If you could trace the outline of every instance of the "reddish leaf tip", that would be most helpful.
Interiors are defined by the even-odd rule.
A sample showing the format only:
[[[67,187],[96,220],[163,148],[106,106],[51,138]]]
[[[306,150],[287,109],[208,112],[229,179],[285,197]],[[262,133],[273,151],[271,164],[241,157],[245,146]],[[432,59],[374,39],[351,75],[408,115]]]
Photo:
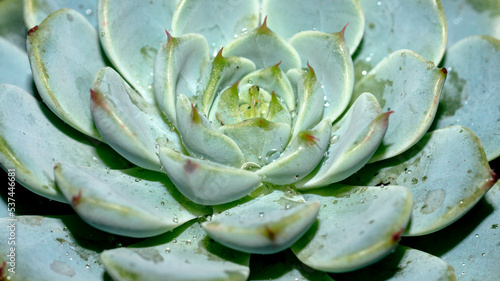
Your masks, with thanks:
[[[28,32],[28,36],[31,35],[38,29],[38,25],[35,25],[35,26],[31,28]]]
[[[172,36],[171,35],[166,28],[165,31],[167,36],[167,40],[170,41],[172,40]]]
[[[391,241],[394,243],[400,242],[398,241],[400,240],[405,229],[403,226],[401,229],[391,235]]]
[[[315,75],[315,71],[314,70],[309,63],[309,61],[307,61],[307,66],[309,69],[312,75]]]
[[[345,31],[348,25],[349,25],[349,21],[342,29],[340,32],[341,37],[344,42],[345,40]]]
[[[79,204],[80,202],[80,198],[81,200],[82,192],[80,188],[78,194],[78,195],[73,196],[72,198],[72,202],[73,206],[75,206]]]
[[[267,17],[266,15],[261,26],[264,28],[267,28]]]
[[[448,73],[447,69],[443,67],[442,69],[441,67],[441,72],[446,75]]]

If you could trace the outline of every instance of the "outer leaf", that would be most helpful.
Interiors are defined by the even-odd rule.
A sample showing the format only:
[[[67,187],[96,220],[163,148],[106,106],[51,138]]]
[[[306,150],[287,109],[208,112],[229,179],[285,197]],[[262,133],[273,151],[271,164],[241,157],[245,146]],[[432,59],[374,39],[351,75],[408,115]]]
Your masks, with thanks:
[[[280,185],[290,184],[296,182],[304,177],[312,171],[318,164],[321,160],[329,144],[329,138],[331,131],[331,127],[328,120],[324,120],[311,130],[302,131],[293,139],[280,157],[256,172],[256,173],[262,177],[262,181]]]
[[[101,139],[93,123],[90,108],[90,96],[88,91],[92,84],[94,74],[101,68],[105,66],[104,59],[101,54],[97,33],[84,16],[74,10],[62,9],[52,14],[39,25],[38,29],[32,29],[28,35],[27,46],[34,80],[41,97],[50,109],[59,117],[74,128],[81,132],[97,139]]]
[[[205,116],[201,115],[185,96],[181,94],[178,98],[177,103],[177,114],[178,130],[182,138],[183,143],[188,152],[193,156],[211,161],[236,167],[241,167],[244,161],[244,157],[240,149],[234,141],[220,132],[209,122]]]
[[[52,13],[60,9],[65,8],[69,8],[79,12],[97,29],[97,1],[89,0],[70,0],[72,1],[64,0],[24,0],[24,21],[29,29],[30,28],[41,23],[44,19]]]
[[[32,96],[23,90],[11,85],[0,85],[0,162],[5,169],[15,168],[16,172],[16,181],[32,191],[50,199],[65,202],[66,200],[55,185],[53,174],[53,167],[57,162],[66,163],[72,163],[79,166],[96,166],[104,168],[108,165],[115,167],[125,167],[124,160],[105,145],[92,139],[79,134],[56,117]]]
[[[248,264],[249,260],[249,255],[231,250],[211,242],[197,222],[187,228],[183,227],[171,233],[149,239],[132,247],[109,250],[102,253],[101,257],[108,273],[116,280],[138,280],[142,281],[167,280],[177,281],[192,280],[232,280],[237,281],[246,280],[249,274]]]
[[[306,65],[306,61],[313,66],[318,80],[321,85],[325,95],[324,102],[324,110],[323,118],[329,118],[332,122],[339,117],[348,105],[351,98],[354,81],[354,71],[351,57],[344,39],[343,31],[332,34],[315,31],[307,31],[299,33],[290,39],[290,42],[300,55],[302,65]]]
[[[112,170],[83,168],[69,164],[56,164],[55,169],[55,177],[58,187],[80,216],[88,223],[97,228],[112,233],[132,237],[147,237],[157,235],[171,230],[200,215],[206,215],[210,211],[190,202],[178,192],[170,181],[163,174],[146,171],[136,168],[122,171]]]
[[[319,209],[319,202],[313,202],[306,203],[300,196],[289,198],[286,193],[277,190],[272,193],[255,199],[227,210],[228,211],[213,216],[211,221],[203,223],[204,228],[210,236],[218,242],[233,249],[245,252],[252,253],[267,254],[279,252],[289,247],[303,235],[309,228],[315,220]]]
[[[18,0],[4,0],[0,2],[0,36],[6,39],[15,45],[20,49],[25,50],[26,46],[26,34],[27,30],[23,20],[23,2]]]
[[[462,218],[450,226],[433,234],[409,239],[404,243],[418,248],[435,255],[439,255],[451,265],[455,268],[456,273],[460,280],[493,280],[500,276],[500,267],[498,267],[498,260],[500,260],[500,252],[498,251],[500,230],[499,226],[500,222],[498,214],[500,209],[500,184],[496,183],[484,196],[484,200],[480,200],[476,206]]]
[[[241,35],[256,27],[259,22],[259,4],[257,0],[239,0],[212,2],[201,0],[183,0],[177,8],[172,21],[172,32],[174,36],[179,36],[186,33],[197,33],[203,35],[208,41],[211,47],[211,53],[215,56],[219,50],[235,38]]]
[[[367,91],[373,93],[384,111],[394,111],[395,113],[392,117],[383,141],[370,162],[374,162],[392,157],[405,151],[418,141],[427,131],[432,123],[437,110],[440,95],[447,73],[446,69],[436,68],[433,63],[426,60],[414,52],[407,50],[400,50],[390,55],[372,70],[369,74],[356,84],[354,91],[353,99]]]
[[[446,15],[448,31],[448,35],[447,46],[448,48],[457,42],[469,36],[482,34],[483,35],[488,35],[500,40],[500,30],[497,28],[500,21],[500,2],[496,1],[476,1],[460,0],[458,1],[443,1],[443,8]]]
[[[446,280],[453,281],[457,280],[455,274],[454,269],[447,263],[443,260],[437,257],[421,251],[402,246],[397,246],[394,252],[389,255],[381,261],[371,266],[346,274],[335,276],[336,280],[372,280],[376,281],[409,280]]]
[[[117,243],[116,237],[90,227],[77,216],[64,216],[56,218],[50,218],[38,216],[20,216],[15,222],[5,218],[0,219],[0,236],[9,237],[12,225],[14,223],[15,239],[16,244],[9,245],[7,241],[0,244],[0,265],[4,260],[6,264],[3,273],[2,278],[13,281],[36,280],[42,281],[65,280],[103,280],[104,271],[99,254],[103,250],[113,246]],[[10,264],[10,247],[15,247],[14,258],[14,263]],[[16,273],[10,272],[11,267]]]
[[[257,68],[258,69],[277,64],[281,61],[280,68],[285,72],[293,68],[300,68],[300,57],[292,46],[286,41],[280,37],[267,27],[265,20],[262,25],[252,30],[246,34],[232,41],[224,48],[223,53],[224,56],[238,56],[247,58],[254,62]]]
[[[302,262],[311,267],[319,270],[333,272],[341,272],[350,271],[371,264],[387,254],[395,247],[410,218],[412,203],[412,195],[406,188],[398,186],[370,187],[331,186],[303,195],[306,201],[320,201],[321,207],[318,218],[318,223],[314,225],[297,243],[292,246],[292,250]]]
[[[400,1],[390,0],[384,1],[360,0],[365,16],[365,25],[363,41],[361,48],[354,61],[357,80],[368,72],[384,58],[388,55],[400,49],[410,49],[418,53],[428,60],[438,64],[444,53],[446,45],[447,32],[445,15],[441,5],[441,1],[434,0],[412,1]]]
[[[227,203],[241,198],[253,191],[260,184],[260,180],[258,176],[251,172],[207,161],[185,156],[167,148],[160,148],[160,159],[164,169],[167,174],[182,194],[197,204],[212,205]]]
[[[262,14],[269,17],[269,27],[281,36],[288,39],[299,32],[307,30],[314,30],[331,33],[337,32],[349,22],[349,27],[346,31],[346,42],[351,54],[353,54],[361,40],[365,24],[363,12],[361,6],[357,0],[338,0],[330,1],[323,0],[307,1],[295,0],[291,1],[277,0],[264,0],[262,4]]]
[[[179,0],[161,1],[151,1],[147,2],[139,1],[98,0],[98,20],[100,39],[107,56],[122,75],[143,97],[147,101],[153,104],[154,100],[153,69],[157,53],[165,39],[164,29],[170,29],[170,24],[172,20],[172,16]]]
[[[366,184],[370,185],[387,184],[405,185],[409,188],[415,198],[411,224],[405,234],[410,235],[423,235],[442,229],[462,216],[477,203],[477,202],[496,181],[496,176],[490,169],[483,150],[479,140],[469,129],[459,126],[450,126],[428,134],[410,150],[396,158],[368,166],[361,170],[347,181],[353,184]]]
[[[169,35],[167,42],[164,43],[158,52],[156,58],[154,72],[154,78],[156,99],[159,106],[167,118],[172,124],[176,125],[176,98],[178,94],[183,94],[189,97],[197,95],[197,82],[208,59],[208,45],[206,40],[203,36],[196,34],[187,34],[179,37],[172,37]]]
[[[0,84],[11,84],[22,88],[33,95],[35,92],[32,75],[27,53],[12,43],[1,37],[0,38],[0,56],[2,59],[2,66],[0,69]]]
[[[314,171],[301,181],[294,185],[302,189],[312,188],[326,185],[343,180],[357,171],[366,164],[380,144],[384,136],[388,126],[388,118],[391,112],[383,113],[375,97],[369,93],[365,93],[360,96],[349,110],[339,122],[335,123],[332,129],[332,137],[327,151],[322,163]]]
[[[161,171],[160,162],[157,155],[157,151],[160,144],[181,151],[182,147],[179,135],[166,124],[162,114],[157,107],[148,103],[139,95],[112,69],[107,67],[100,70],[96,75],[91,93],[91,106],[93,118],[97,128],[108,144],[124,157],[133,163],[147,169]]]
[[[473,130],[479,137],[484,147],[488,160],[494,159],[500,155],[500,143],[498,139],[500,128],[500,101],[499,97],[500,89],[500,67],[500,41],[487,36],[478,36],[465,39],[453,46],[448,52],[444,64],[449,70],[449,80],[445,85],[439,106],[435,123],[435,127],[439,128],[454,124],[463,125]]]

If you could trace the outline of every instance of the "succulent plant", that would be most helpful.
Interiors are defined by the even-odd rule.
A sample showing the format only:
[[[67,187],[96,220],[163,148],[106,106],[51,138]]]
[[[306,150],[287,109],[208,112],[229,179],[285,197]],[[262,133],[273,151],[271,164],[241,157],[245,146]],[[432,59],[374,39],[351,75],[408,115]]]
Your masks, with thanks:
[[[350,280],[377,279],[454,280],[458,277],[486,280],[500,277],[498,233],[500,189],[489,162],[500,156],[500,109],[499,89],[500,64],[499,1],[404,1],[340,0],[324,1],[242,0],[220,1],[186,0],[121,1],[5,0],[0,1],[0,162],[8,177],[1,207],[0,280],[271,280]],[[50,200],[43,200],[22,191],[23,187]],[[449,239],[468,220],[473,224]],[[472,212],[481,214],[479,218],[466,214],[479,202]],[[52,211],[39,210],[54,204]]]

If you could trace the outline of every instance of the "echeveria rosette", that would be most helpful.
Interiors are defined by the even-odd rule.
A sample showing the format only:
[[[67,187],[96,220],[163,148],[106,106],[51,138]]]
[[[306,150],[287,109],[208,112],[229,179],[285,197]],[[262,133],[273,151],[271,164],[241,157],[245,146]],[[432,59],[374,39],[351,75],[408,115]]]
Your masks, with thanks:
[[[113,249],[100,243],[90,248],[76,234],[63,236],[67,230],[88,233],[88,228],[67,223],[75,217],[20,217],[19,239],[62,244],[57,249],[32,253],[34,260],[18,262],[18,272],[11,280],[34,279],[103,278],[103,269],[115,280],[203,280],[227,280],[298,278],[309,280],[330,278],[319,271],[336,272],[352,271],[373,263],[395,250],[394,254],[369,268],[352,272],[355,279],[375,268],[401,268],[395,277],[411,278],[454,279],[453,269],[442,260],[420,251],[397,245],[402,236],[415,236],[435,232],[454,222],[472,208],[497,180],[487,161],[497,157],[498,144],[476,116],[485,100],[472,98],[483,91],[493,96],[499,41],[488,36],[468,38],[451,48],[444,63],[448,70],[435,67],[444,53],[447,34],[445,13],[439,1],[400,2],[342,1],[234,1],[209,2],[200,0],[133,2],[106,0],[93,3],[30,0],[24,2],[24,18],[29,30],[27,45],[28,55],[6,41],[0,45],[0,52],[15,68],[2,82],[16,85],[0,85],[1,164],[6,169],[16,169],[16,180],[38,195],[70,204],[82,219],[99,230],[130,237],[152,237],[132,246]],[[258,254],[280,253],[286,266],[282,267],[267,263],[261,274],[253,271]],[[490,69],[491,76],[478,83],[471,66]],[[25,70],[28,56],[39,97],[29,83],[32,75]],[[22,2],[5,1],[12,10],[18,10]],[[495,11],[495,5],[475,5],[483,10]],[[418,19],[422,30],[415,30],[412,19]],[[463,123],[448,122],[453,118],[468,120]],[[447,73],[454,81],[445,84]],[[461,91],[461,98],[454,97],[455,90]],[[444,127],[426,134],[431,127]]]

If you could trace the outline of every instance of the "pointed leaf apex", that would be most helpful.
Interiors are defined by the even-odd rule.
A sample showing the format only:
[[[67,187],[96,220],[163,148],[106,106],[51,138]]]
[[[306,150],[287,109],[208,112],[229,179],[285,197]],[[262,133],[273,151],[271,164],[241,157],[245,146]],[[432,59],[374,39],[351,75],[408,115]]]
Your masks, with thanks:
[[[172,40],[172,36],[171,35],[167,30],[168,29],[165,29],[166,35],[167,33],[167,38],[169,39],[166,39],[170,42]]]
[[[343,28],[340,32],[341,37],[344,42],[345,42],[345,36],[344,38],[345,32],[345,31],[348,25],[349,25],[349,21]]]
[[[268,32],[270,31],[268,27],[267,26],[267,15],[264,19],[264,20],[261,26],[257,28],[257,31],[260,32]]]
[[[219,60],[223,59],[223,54],[222,56],[223,50],[223,46],[219,51],[214,59],[215,60]]]
[[[446,68],[442,67],[444,68],[441,68],[441,72],[445,75],[447,75],[448,72]]]
[[[238,83],[239,85],[239,80],[237,81],[233,84],[231,88],[234,90],[237,89]]]
[[[403,233],[405,230],[404,226],[403,228],[402,228],[396,232],[391,235],[391,242],[395,244],[397,244],[401,238]]]
[[[486,190],[489,190],[497,181],[498,180],[498,176],[491,168],[490,171],[491,178],[487,180],[484,186],[482,187]]]
[[[319,139],[307,131],[302,131],[299,136],[311,146],[316,144],[317,141],[319,141]]]
[[[313,75],[311,76],[315,76],[315,72],[313,68],[310,66],[309,61],[307,61],[307,65],[309,69],[311,74]]]
[[[266,28],[267,30],[267,16],[265,16],[264,20],[261,26],[262,28]]]
[[[29,30],[27,35],[29,36],[33,34],[38,28],[38,25],[36,25]]]
[[[191,104],[192,112],[192,121],[197,124],[200,124],[201,122],[202,121],[196,108],[193,104]]]

